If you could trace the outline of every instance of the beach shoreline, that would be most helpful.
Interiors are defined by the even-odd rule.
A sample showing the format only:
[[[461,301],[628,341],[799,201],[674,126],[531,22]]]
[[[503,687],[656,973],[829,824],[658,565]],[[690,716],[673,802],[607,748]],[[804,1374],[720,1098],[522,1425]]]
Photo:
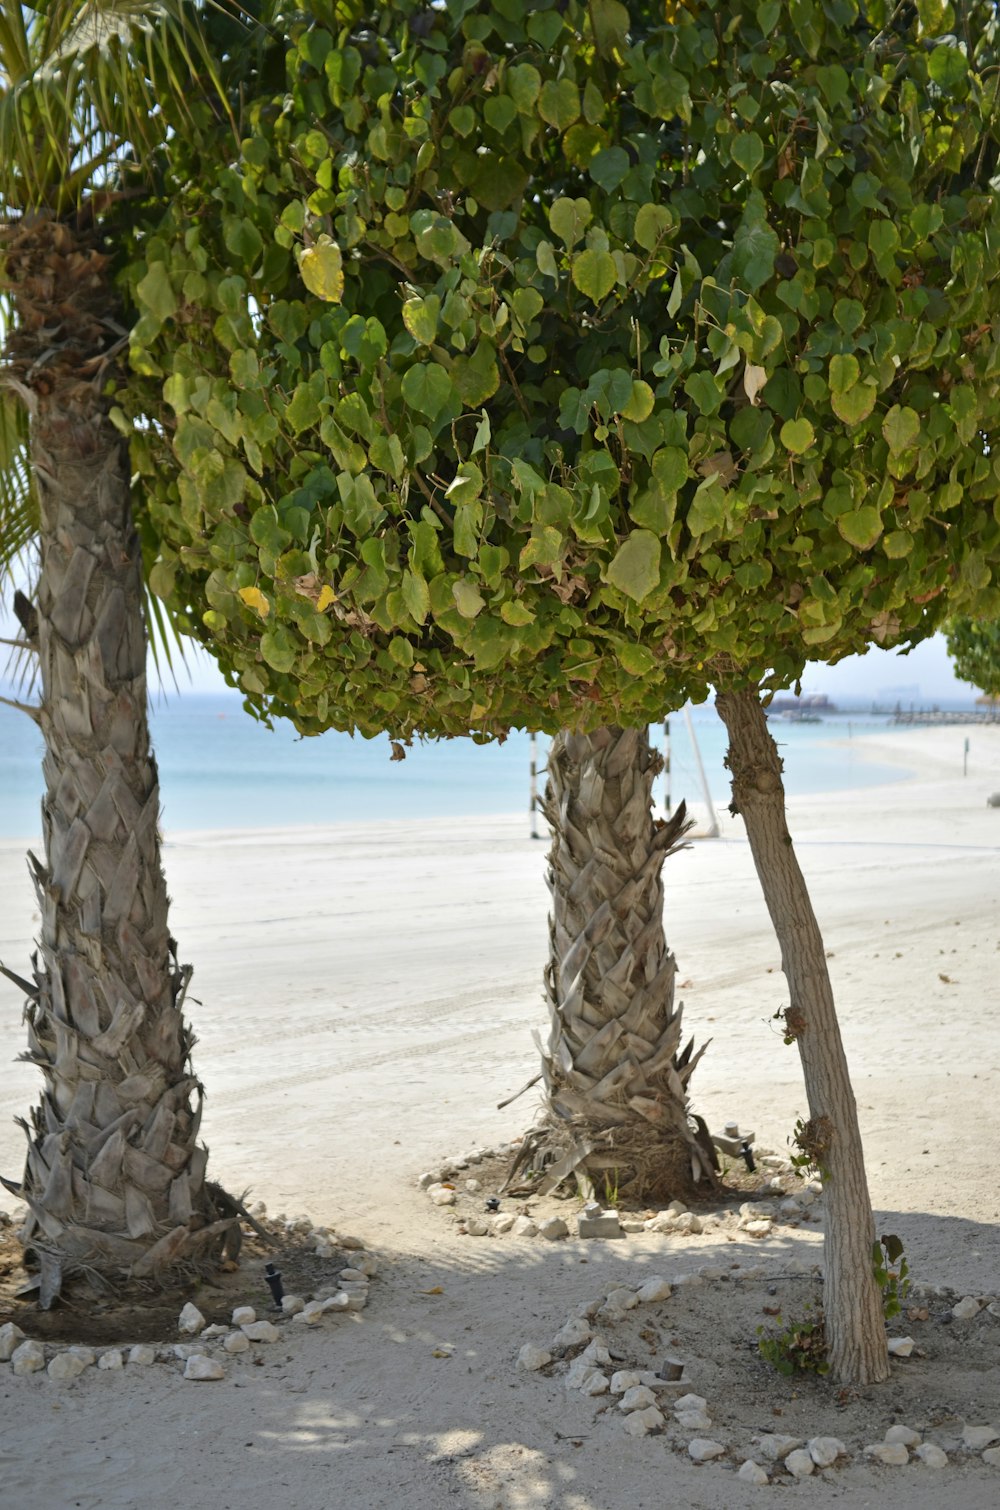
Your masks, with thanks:
[[[531,1030],[546,1031],[541,987],[546,941],[545,843],[529,840],[527,814],[491,818],[342,823],[296,829],[167,831],[164,855],[180,957],[196,967],[189,1010],[197,1038],[194,1065],[208,1092],[203,1127],[213,1177],[280,1210],[358,1233],[383,1256],[381,1293],[357,1325],[331,1339],[303,1338],[301,1356],[217,1406],[234,1433],[211,1460],[198,1423],[206,1404],[197,1391],[118,1381],[118,1432],[141,1424],[157,1438],[125,1487],[107,1478],[64,1503],[121,1510],[156,1502],[150,1488],[182,1441],[206,1498],[250,1510],[276,1503],[298,1510],[326,1505],[318,1482],[298,1499],[281,1499],[280,1483],[308,1462],[317,1411],[335,1419],[337,1502],[349,1510],[439,1510],[444,1503],[503,1510],[608,1510],[617,1472],[628,1502],[656,1504],[664,1457],[605,1437],[576,1457],[551,1434],[575,1429],[558,1380],[530,1380],[526,1416],[512,1362],[521,1344],[552,1332],[603,1278],[714,1260],[709,1243],[668,1238],[526,1250],[457,1236],[416,1187],[416,1175],[454,1153],[517,1136],[532,1121],[534,1092],[496,1110],[538,1068]],[[864,1136],[873,1201],[884,1229],[903,1236],[916,1278],[1000,1296],[1000,1203],[990,1171],[999,1136],[1000,1043],[994,1027],[1000,940],[1000,813],[985,802],[1000,786],[1000,728],[972,731],[968,777],[962,777],[962,731],[946,728],[854,737],[912,771],[901,782],[789,799],[789,822],[827,945]],[[787,1000],[778,954],[740,823],[718,804],[722,840],[697,842],[665,864],[666,934],[677,957],[687,1033],[713,1041],[692,1082],[692,1105],[714,1127],[733,1116],[781,1151],[805,1105],[799,1062],[771,1021]],[[423,1462],[447,1453],[448,1419],[483,1437],[548,1454],[550,1490],[452,1488],[374,1447],[380,1414]],[[13,1059],[24,1049],[20,998],[9,981],[0,983],[0,1173],[19,1171],[24,1137],[12,1118],[25,1115],[38,1090],[34,1069]],[[0,839],[0,960],[27,975],[35,907],[20,840]],[[55,1466],[37,1469],[42,1403],[58,1397],[44,1379],[0,1382],[8,1438],[20,1459],[33,1444],[42,1503],[63,1510]],[[60,1395],[65,1452],[92,1439],[108,1405],[103,1379]],[[720,1510],[742,1505],[731,1475],[681,1467],[680,1500]],[[871,1480],[871,1504],[933,1510],[939,1499],[908,1481]],[[469,1352],[429,1375],[430,1336],[444,1325]],[[449,1319],[428,1320],[421,1280],[445,1272]],[[234,1448],[270,1429],[272,1465]],[[818,1482],[807,1487],[811,1504],[831,1505],[839,1492]],[[970,1480],[961,1506],[987,1507],[987,1491]],[[142,1402],[155,1396],[161,1413],[152,1425]],[[251,1398],[272,1428],[247,1418]]]

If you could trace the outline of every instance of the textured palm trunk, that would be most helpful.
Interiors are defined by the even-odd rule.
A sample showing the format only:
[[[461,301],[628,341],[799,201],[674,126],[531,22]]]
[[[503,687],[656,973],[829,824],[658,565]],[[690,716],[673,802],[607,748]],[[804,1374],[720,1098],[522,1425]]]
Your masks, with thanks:
[[[652,1201],[689,1196],[697,1183],[707,1190],[714,1185],[714,1154],[703,1124],[693,1126],[688,1110],[688,1082],[702,1051],[681,1050],[681,1007],[675,1003],[676,962],[664,939],[662,868],[665,857],[678,848],[687,827],[683,806],[666,824],[653,821],[652,782],[661,765],[644,731],[604,727],[591,734],[559,733],[551,747],[543,809],[552,831],[548,881],[552,896],[549,961],[544,978],[552,1028],[542,1058],[546,1094],[543,1125],[527,1140],[525,1157],[536,1165],[550,1159],[547,1188],[573,1173],[602,1196],[606,1185]]]
[[[784,1014],[787,1034],[798,1043],[811,1118],[798,1141],[823,1170],[826,1208],[824,1311],[831,1376],[841,1384],[864,1385],[888,1379],[889,1367],[883,1312],[873,1270],[874,1227],[855,1101],[838,1023],[823,941],[786,824],[782,766],[756,690],[719,694],[716,706],[728,730],[734,813],[742,815],[767,906],[780,944],[790,1003]]]
[[[26,1167],[21,1185],[5,1181],[30,1207],[22,1239],[39,1257],[42,1306],[50,1305],[68,1274],[152,1276],[181,1263],[201,1264],[216,1254],[235,1229],[205,1181],[206,1150],[197,1143],[202,1091],[190,1068],[191,1036],[181,1008],[189,971],[178,967],[168,928],[168,904],[158,838],[159,790],[148,732],[141,560],[130,512],[128,448],[109,422],[101,393],[102,351],[114,340],[113,297],[102,258],[61,223],[43,220],[9,238],[6,275],[18,320],[8,343],[7,368],[30,412],[32,461],[39,494],[41,566],[37,597],[45,790],[42,807],[44,863],[30,856],[41,915],[40,955],[27,991],[28,1053],[45,1078],[40,1105],[32,1111]]]

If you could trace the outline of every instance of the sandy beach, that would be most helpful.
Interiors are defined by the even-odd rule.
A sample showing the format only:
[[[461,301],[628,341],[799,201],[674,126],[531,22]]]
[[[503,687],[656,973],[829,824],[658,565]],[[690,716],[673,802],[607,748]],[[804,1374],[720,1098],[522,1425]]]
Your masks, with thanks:
[[[546,947],[545,843],[530,841],[525,818],[325,826],[320,812],[308,829],[166,834],[165,860],[181,957],[196,967],[189,1010],[198,1037],[195,1064],[208,1092],[203,1127],[214,1177],[233,1190],[360,1237],[380,1261],[368,1310],[301,1338],[281,1361],[201,1391],[161,1368],[126,1378],[88,1374],[69,1387],[0,1372],[0,1505],[157,1510],[182,1500],[229,1510],[442,1510],[604,1510],[672,1505],[711,1510],[756,1504],[773,1491],[739,1484],[732,1466],[697,1466],[594,1420],[594,1401],[568,1395],[560,1380],[514,1370],[522,1343],[544,1341],[602,1284],[716,1262],[715,1240],[647,1234],[622,1242],[502,1242],[462,1237],[416,1186],[417,1175],[450,1156],[517,1136],[531,1122],[534,1092],[496,1111],[537,1069],[531,1030],[545,1028],[540,982]],[[902,1235],[915,1279],[977,1295],[1000,1296],[1000,1201],[995,1174],[1000,1074],[1000,812],[985,801],[1000,785],[1000,727],[864,736],[873,759],[907,766],[909,778],[896,784],[790,801],[790,825],[829,950],[880,1228]],[[799,1063],[770,1020],[786,1000],[779,958],[739,821],[722,812],[722,838],[697,842],[666,864],[667,936],[678,959],[688,1033],[713,1041],[693,1080],[693,1106],[714,1127],[733,1117],[779,1151],[806,1107]],[[936,1509],[945,1501],[975,1510],[1000,1503],[1000,1471],[979,1463],[941,1471],[862,1464],[781,1490],[806,1504]],[[36,1074],[14,1060],[24,1045],[18,993],[0,981],[0,1173],[20,1173],[23,1136],[13,1121],[35,1098]],[[0,840],[0,960],[26,974],[35,919],[22,842]],[[818,1257],[819,1230],[800,1229],[781,1248]],[[977,1420],[1000,1420],[1000,1400],[976,1399]],[[961,774],[964,736],[971,737],[968,775]]]

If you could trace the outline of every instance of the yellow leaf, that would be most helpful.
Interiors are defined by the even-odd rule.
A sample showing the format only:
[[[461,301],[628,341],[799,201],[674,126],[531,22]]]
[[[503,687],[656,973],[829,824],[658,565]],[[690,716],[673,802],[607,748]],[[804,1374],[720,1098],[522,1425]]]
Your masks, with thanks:
[[[324,585],[319,594],[316,604],[317,610],[321,612],[331,605],[337,599],[337,595],[329,585]]]
[[[322,237],[315,246],[305,249],[301,254],[299,266],[302,278],[308,290],[319,298],[332,303],[341,303],[344,287],[343,261],[340,248],[327,237]]]
[[[444,1293],[443,1287],[439,1286],[435,1286],[430,1289],[418,1292],[425,1295],[440,1295]]]
[[[452,1356],[452,1352],[442,1349],[434,1349],[432,1352],[432,1356],[436,1358],[442,1358],[446,1359]]]
[[[248,606],[256,610],[262,619],[266,619],[270,612],[270,604],[263,592],[254,586],[239,588],[239,596]]]

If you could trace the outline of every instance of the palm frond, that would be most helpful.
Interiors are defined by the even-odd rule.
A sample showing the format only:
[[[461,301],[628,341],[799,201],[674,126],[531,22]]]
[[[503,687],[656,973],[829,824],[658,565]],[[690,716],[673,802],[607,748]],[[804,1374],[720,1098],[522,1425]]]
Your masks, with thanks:
[[[11,392],[0,389],[0,584],[9,575],[15,562],[35,538],[38,527],[38,507],[28,448],[28,417],[22,406]]]

